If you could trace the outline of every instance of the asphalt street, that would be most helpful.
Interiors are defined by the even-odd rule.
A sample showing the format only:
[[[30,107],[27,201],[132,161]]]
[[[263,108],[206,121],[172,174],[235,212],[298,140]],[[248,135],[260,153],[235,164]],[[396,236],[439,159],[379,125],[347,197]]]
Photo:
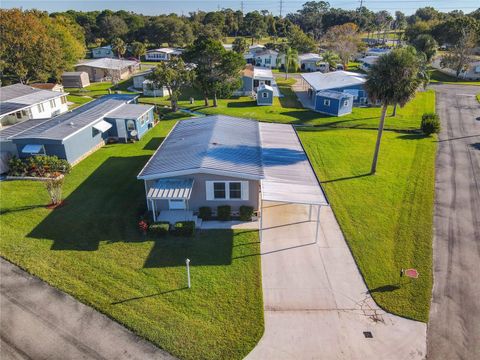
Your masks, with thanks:
[[[427,338],[427,347],[428,359],[471,360],[480,359],[480,105],[474,95],[480,92],[480,87],[474,86],[444,85],[431,86],[437,91],[436,106],[442,122],[442,129],[439,139],[436,163],[434,234],[433,254],[434,258],[434,287]]]

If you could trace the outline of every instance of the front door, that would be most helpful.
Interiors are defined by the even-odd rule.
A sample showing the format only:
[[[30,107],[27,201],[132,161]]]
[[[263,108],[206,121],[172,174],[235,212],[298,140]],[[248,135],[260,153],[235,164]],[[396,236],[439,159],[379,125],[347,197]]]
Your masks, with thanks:
[[[186,201],[182,199],[183,200],[169,200],[169,209],[172,210],[185,210],[186,208]]]

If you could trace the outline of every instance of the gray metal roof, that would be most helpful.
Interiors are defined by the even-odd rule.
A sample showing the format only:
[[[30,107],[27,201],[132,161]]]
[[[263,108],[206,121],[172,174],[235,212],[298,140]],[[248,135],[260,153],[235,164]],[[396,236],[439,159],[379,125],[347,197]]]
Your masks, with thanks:
[[[76,64],[75,67],[82,66],[87,66],[97,68],[109,69],[120,70],[126,68],[130,66],[135,66],[139,64],[137,61],[125,60],[122,59],[104,58],[93,60],[82,63]]]
[[[193,185],[194,181],[193,179],[159,179],[149,190],[147,196],[148,199],[190,199]]]
[[[111,95],[106,95],[100,98],[90,102],[71,111],[51,119],[20,134],[13,137],[13,140],[18,139],[39,139],[62,140],[82,129],[101,120],[110,113],[115,110],[134,100],[139,95],[121,94],[113,94]]]
[[[79,71],[75,72],[64,72],[62,75],[62,77],[66,77],[70,76],[75,77],[82,76],[80,75],[85,74],[89,75],[84,71]]]
[[[219,115],[214,115],[195,119],[179,121],[139,174],[138,179],[151,179],[197,173],[207,173],[251,179],[261,179],[263,175],[260,140],[258,122],[250,120]]]
[[[302,78],[315,90],[325,90],[345,87],[364,84],[366,81],[366,76],[362,74],[352,72],[344,71],[335,71],[330,73],[314,72],[301,74]]]
[[[0,129],[0,141],[4,141],[9,139],[22,133],[40,124],[51,119],[31,119],[21,122],[17,123],[13,125]]]
[[[262,200],[289,203],[300,203],[305,204],[328,205],[328,202],[317,178],[311,166],[307,156],[293,127],[287,124],[261,123],[259,125],[261,140],[264,177],[261,181],[262,195]]]
[[[153,105],[135,104],[125,104],[119,108],[109,113],[106,117],[107,118],[130,119],[136,119],[154,107]]]
[[[27,85],[19,84],[12,85],[6,86],[0,88],[0,116],[15,112],[21,109],[56,98],[66,95],[68,94],[66,93],[35,88]]]
[[[322,91],[318,91],[316,94],[321,96],[333,99],[338,99],[340,100],[347,97],[352,97],[354,96],[345,92],[336,91],[330,90],[320,90]]]

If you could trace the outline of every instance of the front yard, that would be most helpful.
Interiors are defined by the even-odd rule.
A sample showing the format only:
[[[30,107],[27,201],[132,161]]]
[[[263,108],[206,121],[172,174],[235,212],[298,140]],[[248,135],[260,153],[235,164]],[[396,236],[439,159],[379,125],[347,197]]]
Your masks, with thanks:
[[[215,230],[198,232],[195,239],[143,237],[137,229],[138,214],[145,208],[144,185],[136,179],[136,175],[173,125],[174,120],[162,122],[137,143],[107,145],[74,167],[66,179],[64,190],[65,206],[52,211],[44,207],[48,202],[47,194],[42,183],[26,181],[0,181],[0,219],[1,230],[0,255],[83,302],[96,308],[172,354],[184,359],[241,359],[252,349],[263,334],[263,312],[258,234],[254,231]],[[186,289],[185,261],[187,257],[191,259],[192,289]]]

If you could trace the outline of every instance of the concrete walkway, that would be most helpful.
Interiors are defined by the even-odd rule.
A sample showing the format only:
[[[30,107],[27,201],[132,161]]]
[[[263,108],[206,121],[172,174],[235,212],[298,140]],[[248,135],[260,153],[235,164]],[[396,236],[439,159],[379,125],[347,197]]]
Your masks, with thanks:
[[[311,109],[315,108],[312,99],[308,94],[308,90],[302,86],[302,81],[301,77],[296,77],[295,80],[296,81],[291,87],[300,102],[304,108]]]
[[[267,203],[264,207],[264,232],[261,247],[265,321],[265,333],[256,348],[248,355],[246,359],[347,359],[351,360],[378,359],[424,359],[426,352],[426,324],[391,315],[378,308],[370,296],[344,239],[334,215],[329,207],[321,208],[321,229],[318,243],[314,243],[315,223],[308,220],[308,206]],[[367,338],[363,332],[371,332],[373,338]]]
[[[132,360],[137,359],[176,359],[135,335],[125,328],[100,313],[28,274],[0,257],[0,344],[2,360],[17,359],[124,359]]]

